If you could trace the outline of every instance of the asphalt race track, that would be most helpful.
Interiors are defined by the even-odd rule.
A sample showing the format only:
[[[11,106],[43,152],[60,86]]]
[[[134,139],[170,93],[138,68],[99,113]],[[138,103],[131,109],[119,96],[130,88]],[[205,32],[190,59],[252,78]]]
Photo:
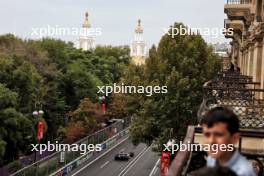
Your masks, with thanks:
[[[72,172],[71,176],[148,176],[152,173],[151,175],[155,175],[155,176],[159,175],[158,162],[159,158],[158,154],[153,152],[150,147],[144,144],[139,144],[138,146],[134,146],[126,137],[120,144],[107,153],[107,151],[93,160],[86,163],[81,167],[76,169]],[[130,158],[129,161],[115,161],[114,159],[115,155],[121,151],[128,152],[134,152],[134,157]]]

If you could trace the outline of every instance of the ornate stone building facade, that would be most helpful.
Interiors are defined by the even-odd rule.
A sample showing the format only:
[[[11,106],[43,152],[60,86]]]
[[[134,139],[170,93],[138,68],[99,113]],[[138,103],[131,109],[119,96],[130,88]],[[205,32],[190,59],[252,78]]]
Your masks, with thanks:
[[[231,46],[232,44],[232,49],[230,54],[231,60],[235,65],[240,68],[241,73],[245,75],[252,76],[254,82],[260,82],[256,86],[261,89],[264,89],[264,41],[263,43],[264,35],[264,0],[227,0],[227,3],[225,4],[224,11],[228,17],[225,21],[225,28],[233,28],[233,35],[227,34],[226,32],[226,38],[232,38]],[[261,94],[257,95],[259,99],[264,99],[264,93],[259,93]]]

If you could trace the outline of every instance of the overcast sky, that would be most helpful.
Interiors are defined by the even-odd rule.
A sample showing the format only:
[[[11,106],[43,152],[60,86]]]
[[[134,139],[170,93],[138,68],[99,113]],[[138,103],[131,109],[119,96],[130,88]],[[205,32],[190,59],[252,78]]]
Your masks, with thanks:
[[[144,38],[148,45],[157,44],[164,31],[162,30],[168,27],[175,22],[181,22],[195,28],[223,28],[225,15],[224,12],[224,5],[227,0],[138,0],[64,0],[0,0],[0,34],[11,33],[16,33],[19,37],[26,38],[31,38],[32,28],[37,28],[50,26],[69,27],[80,27],[83,21],[84,13],[88,11],[91,25],[95,28],[101,28],[102,34],[96,38],[96,44],[107,44],[118,45],[129,44],[133,38],[135,26],[138,18],[142,18],[142,24],[144,31]],[[208,36],[206,40],[213,43],[226,41],[223,36],[215,38]],[[70,36],[60,36],[60,39],[75,42],[78,40],[78,36]]]

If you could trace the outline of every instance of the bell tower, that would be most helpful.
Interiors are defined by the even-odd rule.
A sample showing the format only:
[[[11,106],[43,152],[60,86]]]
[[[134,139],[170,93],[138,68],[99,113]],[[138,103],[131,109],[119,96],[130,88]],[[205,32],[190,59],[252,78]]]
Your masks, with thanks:
[[[87,11],[85,14],[85,18],[83,24],[82,23],[82,28],[81,33],[79,39],[79,48],[80,48],[85,51],[93,49],[95,46],[95,42],[94,37],[90,34],[90,30],[91,26],[89,21],[88,18],[89,15]]]
[[[138,19],[138,23],[135,29],[134,39],[131,44],[130,49],[130,55],[132,58],[132,62],[137,65],[141,65],[145,63],[145,59],[147,54],[145,53],[147,53],[146,49],[146,45],[144,41],[142,36],[143,34],[143,29],[141,25],[141,21],[142,20]]]

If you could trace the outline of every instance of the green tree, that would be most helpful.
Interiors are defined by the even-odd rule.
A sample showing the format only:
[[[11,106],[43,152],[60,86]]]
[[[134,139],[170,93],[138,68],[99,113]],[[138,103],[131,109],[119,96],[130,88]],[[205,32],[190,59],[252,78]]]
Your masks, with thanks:
[[[102,84],[99,78],[90,72],[89,67],[86,67],[85,62],[84,64],[85,61],[78,60],[68,65],[68,68],[66,73],[64,77],[65,79],[65,85],[67,96],[67,102],[70,106],[74,108],[79,104],[81,99],[88,97],[94,101],[95,101],[97,95],[96,94],[98,90],[97,86],[103,85]]]
[[[33,111],[35,102],[40,101],[43,96],[44,92],[43,87],[44,89],[43,82],[43,81],[34,66],[29,63],[22,58],[20,57],[15,56],[11,57],[0,57],[0,77],[1,83],[4,83],[10,89],[18,93],[18,97],[17,99],[18,103],[19,111],[25,113],[31,113]]]
[[[82,126],[82,133],[83,135],[87,135],[94,131],[98,130],[98,123],[104,121],[104,116],[101,111],[99,104],[93,102],[88,99],[90,98],[86,98],[82,99],[79,105],[75,110],[68,113],[68,115],[70,118],[70,122],[68,128],[66,137],[71,136],[70,138],[72,138],[72,134],[67,134],[76,130],[71,131],[72,128],[70,127],[74,127],[73,123],[78,123],[79,126]]]
[[[130,127],[130,136],[133,142],[137,143],[155,140],[159,143],[166,143],[170,136],[171,129],[173,129],[174,138],[180,140],[185,133],[188,125],[196,124],[196,115],[199,105],[202,100],[202,86],[205,81],[212,78],[220,66],[220,60],[217,56],[213,54],[212,50],[206,43],[200,35],[179,35],[172,37],[169,33],[184,24],[176,23],[161,39],[157,49],[153,46],[150,50],[149,57],[143,70],[143,74],[135,71],[138,69],[134,68],[132,74],[125,75],[125,80],[132,80],[131,84],[151,85],[167,86],[168,93],[164,94],[155,94],[150,97],[146,97],[145,95],[136,95],[138,102],[134,101],[137,106],[133,113],[134,119]],[[128,98],[128,104],[130,100],[136,98]],[[129,78],[129,76],[134,78]]]
[[[17,158],[19,153],[23,153],[29,148],[27,143],[32,136],[32,122],[28,119],[21,113],[16,110],[18,94],[13,92],[4,85],[0,83],[0,125],[1,123],[0,130],[0,160],[2,163],[6,161],[13,160]]]
[[[109,46],[99,46],[93,51],[84,51],[74,48],[73,43],[67,43],[61,40],[47,38],[40,40],[22,40],[10,34],[0,36],[0,84],[4,84],[4,88],[17,95],[12,106],[0,109],[1,117],[4,121],[0,126],[1,129],[9,129],[9,123],[3,123],[8,119],[24,119],[25,123],[19,122],[19,126],[12,125],[13,129],[24,129],[26,137],[10,132],[10,140],[7,140],[8,137],[1,131],[0,136],[0,154],[6,162],[12,161],[17,157],[18,153],[26,154],[31,143],[34,143],[36,123],[36,119],[32,118],[32,111],[41,109],[44,110],[44,118],[48,128],[45,134],[43,141],[48,140],[54,141],[67,132],[69,125],[72,125],[73,129],[72,133],[75,134],[77,128],[67,118],[68,112],[75,112],[87,96],[93,105],[98,101],[97,86],[112,84],[119,81],[130,60],[129,55],[129,48],[126,46],[115,47]],[[89,118],[96,119],[96,122],[102,122],[105,117],[96,113],[89,115]],[[12,154],[13,145],[17,150]],[[14,142],[22,140],[17,146]],[[90,127],[92,131],[97,129],[97,125],[95,128]],[[84,125],[85,121],[81,120],[80,124]],[[32,133],[28,136],[28,130]]]

